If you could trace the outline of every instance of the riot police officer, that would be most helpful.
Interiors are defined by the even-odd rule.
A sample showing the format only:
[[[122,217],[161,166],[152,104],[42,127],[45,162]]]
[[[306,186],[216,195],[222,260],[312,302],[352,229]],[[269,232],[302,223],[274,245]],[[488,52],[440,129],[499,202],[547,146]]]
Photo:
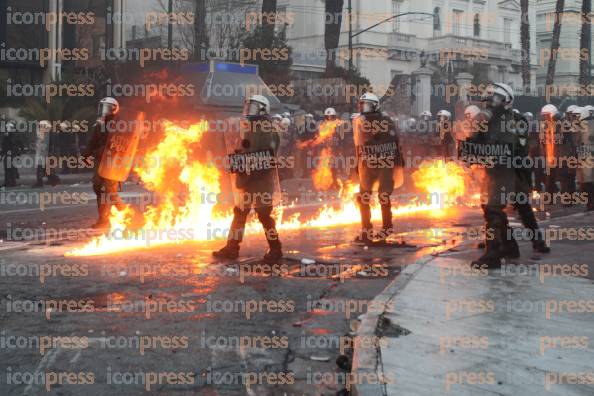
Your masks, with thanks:
[[[577,173],[579,179],[581,192],[586,194],[587,198],[587,211],[594,211],[594,169],[586,164],[585,162],[594,160],[594,107],[590,106],[585,106],[582,110],[580,116],[581,125],[580,132],[577,136],[577,156],[578,160],[584,162],[578,166]]]
[[[526,163],[525,159],[529,157],[529,146],[528,141],[529,137],[530,125],[529,120],[517,110],[515,108],[513,112],[514,124],[514,131],[517,135],[518,139],[514,155],[517,158],[515,170],[515,198],[513,201],[514,208],[517,212],[524,227],[530,231],[530,236],[534,250],[541,253],[549,253],[550,249],[546,244],[544,240],[544,236],[538,225],[531,203],[532,170],[531,167],[523,167]],[[508,258],[519,258],[519,251],[516,244],[511,243],[512,250],[508,252]]]
[[[5,129],[5,136],[3,137],[0,149],[0,157],[3,163],[5,180],[4,187],[16,187],[19,174],[15,159],[20,155],[23,148],[21,143],[17,137],[16,126],[13,122],[7,122]]]
[[[324,112],[324,117],[326,121],[333,121],[337,119],[337,113],[335,109],[331,107],[328,107]]]
[[[439,131],[440,139],[440,144],[442,151],[442,155],[444,159],[451,159],[455,157],[456,153],[456,143],[453,134],[453,126],[451,120],[451,113],[446,110],[440,110],[437,114],[437,127]]]
[[[578,134],[579,130],[579,119],[581,111],[580,107],[576,105],[569,105],[561,124],[561,139],[558,143],[557,155],[561,158],[575,158],[576,152],[575,138]],[[559,162],[559,180],[562,193],[566,193],[573,194],[576,190],[576,169],[572,167],[568,166],[568,160]]]
[[[274,263],[283,257],[282,247],[272,214],[275,189],[277,185],[277,170],[274,166],[249,172],[241,172],[236,174],[234,182],[236,191],[236,204],[234,208],[234,216],[229,232],[226,246],[217,251],[213,252],[213,256],[220,259],[234,259],[238,257],[248,215],[253,207],[264,229],[269,249],[262,259],[268,263]],[[259,95],[253,95],[245,102],[244,113],[245,119],[242,123],[242,133],[240,147],[236,148],[235,153],[241,155],[270,151],[276,157],[280,142],[280,137],[277,131],[272,125],[269,100],[265,96]]]
[[[93,128],[93,133],[85,151],[82,156],[89,157],[93,157],[97,163],[92,181],[94,191],[97,197],[98,213],[98,221],[91,227],[101,229],[109,227],[109,218],[112,206],[115,205],[120,211],[125,207],[118,193],[119,182],[103,177],[99,173],[99,167],[108,143],[109,133],[115,133],[117,118],[120,111],[120,106],[117,100],[111,97],[106,97],[99,102],[98,109],[98,118]]]
[[[558,190],[556,183],[558,172],[556,157],[557,155],[556,144],[559,134],[559,124],[558,122],[561,117],[559,112],[556,106],[552,104],[546,104],[541,110],[540,114],[539,135],[543,154],[546,162],[545,167],[545,174],[544,179],[545,191],[550,194],[557,192]]]
[[[518,244],[513,239],[507,216],[503,210],[508,202],[508,193],[514,191],[514,171],[507,159],[513,157],[513,148],[517,142],[517,136],[509,130],[513,124],[513,115],[511,108],[514,99],[513,90],[507,84],[495,83],[488,86],[484,100],[486,104],[487,109],[478,114],[476,122],[485,123],[485,132],[476,132],[467,141],[469,147],[476,147],[476,153],[499,152],[501,155],[485,157],[484,161],[489,165],[485,167],[485,178],[482,188],[483,197],[482,208],[486,226],[486,244],[484,254],[477,260],[472,262],[472,266],[492,268],[499,268],[501,264],[501,259],[515,253]]]
[[[360,210],[362,227],[361,232],[355,241],[370,244],[376,236],[381,241],[386,239],[393,232],[392,213],[390,196],[395,188],[395,181],[394,172],[403,166],[399,139],[395,125],[389,116],[381,112],[379,97],[372,93],[365,93],[360,98],[358,104],[360,113],[353,118],[354,138],[360,184],[360,190],[356,199]],[[382,216],[382,229],[377,235],[373,235],[373,226],[371,222],[371,214],[370,203],[373,189],[376,182],[378,186],[378,195]]]

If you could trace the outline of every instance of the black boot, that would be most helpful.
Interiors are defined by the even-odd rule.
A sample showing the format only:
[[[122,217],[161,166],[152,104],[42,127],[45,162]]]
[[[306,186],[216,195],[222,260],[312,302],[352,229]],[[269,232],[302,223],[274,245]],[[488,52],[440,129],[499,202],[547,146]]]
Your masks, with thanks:
[[[394,232],[392,220],[392,211],[391,204],[381,204],[382,222],[382,229],[376,234],[377,238],[383,241],[387,239],[389,235],[393,234]]]
[[[212,253],[215,258],[226,260],[233,260],[239,258],[239,244],[228,241],[225,247],[219,250]]]
[[[278,243],[272,244],[271,243],[268,251],[263,257],[263,261],[267,264],[276,264],[283,256],[282,249],[282,245],[279,241],[275,241]]]
[[[283,256],[282,251],[282,247],[276,227],[275,219],[271,215],[273,210],[272,206],[263,206],[255,209],[259,220],[263,227],[269,247],[268,252],[263,257],[263,261],[268,264],[276,264]]]
[[[279,239],[278,233],[275,227],[274,220],[270,219],[272,220],[272,224],[270,228],[265,228],[266,237],[268,242],[269,248],[268,252],[263,256],[263,261],[268,264],[273,264],[277,263],[283,256],[282,249],[282,245]]]
[[[98,209],[99,217],[96,223],[91,226],[91,228],[98,229],[105,229],[110,227],[110,223],[109,219],[110,211],[111,206],[103,202],[101,202],[101,198],[98,197]]]
[[[373,226],[371,222],[371,209],[369,203],[364,203],[360,194],[357,197],[357,203],[360,209],[361,221],[362,228],[360,234],[355,238],[355,242],[369,244],[373,242],[372,236],[373,230]]]
[[[500,248],[500,244],[498,241],[488,240],[486,243],[486,247],[485,252],[479,259],[472,262],[471,266],[476,269],[480,269],[484,266],[489,269],[495,269],[501,267],[501,260],[504,256]]]
[[[544,238],[542,230],[538,229],[535,232],[535,237],[532,242],[533,249],[535,252],[547,254],[551,251],[550,247],[547,246],[545,241]]]
[[[516,259],[520,257],[520,252],[518,244],[513,235],[513,230],[509,227],[507,238],[504,239],[502,249],[502,253],[504,257],[511,259]]]
[[[240,244],[243,238],[246,220],[251,208],[243,209],[236,207],[234,209],[234,216],[229,230],[227,243],[225,247],[212,253],[214,257],[220,259],[233,260],[239,257]]]
[[[498,253],[490,253],[486,253],[477,260],[473,261],[470,265],[475,269],[482,269],[485,265],[487,269],[497,269],[501,267],[501,257]]]

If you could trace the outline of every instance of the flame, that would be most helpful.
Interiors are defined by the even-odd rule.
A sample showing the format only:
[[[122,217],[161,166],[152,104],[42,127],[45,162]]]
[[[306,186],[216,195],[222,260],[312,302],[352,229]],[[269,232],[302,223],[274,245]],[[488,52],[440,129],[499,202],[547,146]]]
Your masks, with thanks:
[[[315,147],[327,142],[332,138],[337,128],[342,125],[342,120],[337,119],[335,120],[325,120],[321,123],[319,128],[319,132],[315,139],[299,143],[297,148],[301,149]]]
[[[326,147],[321,150],[318,167],[313,172],[312,177],[315,189],[318,191],[326,191],[330,189],[335,182],[333,173],[330,164],[330,160],[333,155],[331,147]],[[304,142],[298,144],[298,148],[303,149],[317,147],[330,141],[334,135],[338,127],[342,126],[342,120],[337,119],[335,120],[325,120],[320,124],[318,136],[314,139]]]
[[[332,152],[330,148],[324,148],[320,155],[320,160],[318,168],[314,170],[312,177],[313,179],[314,187],[319,191],[325,191],[329,190],[334,183],[334,177],[330,165],[330,159],[332,155]]]
[[[186,129],[169,122],[164,124],[164,137],[158,145],[146,153],[146,158],[135,171],[149,190],[160,193],[158,203],[148,206],[142,214],[128,206],[120,212],[113,206],[110,218],[110,231],[92,240],[85,245],[67,252],[66,256],[92,256],[134,250],[151,246],[181,243],[189,240],[204,241],[215,239],[211,233],[214,229],[227,230],[231,222],[232,211],[217,207],[218,203],[205,200],[204,193],[221,193],[222,172],[213,165],[196,159],[195,149],[199,150],[201,141],[208,128],[208,122],[202,121]],[[342,183],[338,180],[340,188],[335,201],[325,204],[310,219],[302,219],[300,213],[296,213],[287,218],[283,218],[284,206],[276,208],[274,214],[277,219],[277,226],[280,231],[299,230],[306,228],[325,228],[359,223],[359,211],[354,198],[360,187],[355,183]],[[464,170],[456,164],[440,162],[424,163],[414,175],[415,184],[424,191],[451,195],[464,194]],[[422,212],[439,215],[444,213],[444,203],[439,200],[424,202],[413,201],[409,204],[393,208],[394,217]],[[246,234],[261,233],[261,227],[254,219],[246,225]],[[371,218],[376,221],[382,218],[379,205],[373,205]],[[320,182],[333,179],[320,172]],[[331,155],[331,150],[324,150],[327,156]]]
[[[451,200],[465,195],[466,189],[467,173],[465,169],[453,162],[446,162],[442,160],[435,160],[433,161],[423,161],[418,170],[414,172],[412,176],[416,187],[426,192],[442,195],[445,198]]]

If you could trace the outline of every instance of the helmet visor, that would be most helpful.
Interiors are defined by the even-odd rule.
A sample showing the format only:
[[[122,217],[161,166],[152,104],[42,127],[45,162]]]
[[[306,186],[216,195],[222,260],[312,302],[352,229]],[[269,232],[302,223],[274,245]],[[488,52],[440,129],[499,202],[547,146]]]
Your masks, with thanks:
[[[257,102],[253,101],[246,101],[244,105],[244,115],[249,116],[251,116],[260,115],[263,105]]]
[[[112,104],[108,103],[100,103],[98,109],[98,113],[99,117],[105,117],[109,115],[114,114],[116,106]]]
[[[376,104],[373,102],[364,100],[359,102],[359,112],[362,113],[369,113],[374,112],[376,108]]]

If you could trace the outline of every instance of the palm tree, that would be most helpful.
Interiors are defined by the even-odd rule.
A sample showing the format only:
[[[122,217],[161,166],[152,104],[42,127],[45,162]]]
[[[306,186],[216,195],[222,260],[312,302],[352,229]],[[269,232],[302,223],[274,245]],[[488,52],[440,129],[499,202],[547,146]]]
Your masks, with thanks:
[[[209,47],[209,38],[206,25],[206,0],[195,0],[195,8],[194,31],[194,58],[198,60],[207,60],[202,58],[201,51]]]
[[[591,28],[589,20],[589,16],[591,12],[591,0],[583,0],[581,9],[582,21],[580,43],[580,74],[579,81],[581,86],[588,86],[590,82],[591,72],[590,73],[591,55]],[[579,99],[581,105],[587,104],[587,96],[581,95]],[[584,52],[588,55],[584,57]]]
[[[564,8],[564,0],[556,0],[555,18],[552,39],[551,44],[551,48],[548,66],[546,81],[546,86],[552,86],[554,81],[556,62],[557,53],[559,48],[559,42],[561,30],[561,20]]]
[[[520,0],[521,12],[521,34],[522,60],[522,78],[524,95],[530,93],[530,81],[531,77],[530,72],[530,30],[528,10],[529,8],[529,0]]]
[[[342,12],[344,4],[344,0],[326,0],[325,5],[325,42],[325,47],[327,56],[326,65],[326,70],[329,71],[335,68],[336,64],[335,54],[331,54],[330,52],[338,47],[340,36],[342,20]],[[328,23],[328,17],[332,18]]]
[[[277,7],[277,0],[263,0],[262,7],[262,25],[263,31],[261,47],[264,48],[271,48],[274,41],[274,37],[275,23],[271,22],[277,19],[271,15],[276,15]]]

